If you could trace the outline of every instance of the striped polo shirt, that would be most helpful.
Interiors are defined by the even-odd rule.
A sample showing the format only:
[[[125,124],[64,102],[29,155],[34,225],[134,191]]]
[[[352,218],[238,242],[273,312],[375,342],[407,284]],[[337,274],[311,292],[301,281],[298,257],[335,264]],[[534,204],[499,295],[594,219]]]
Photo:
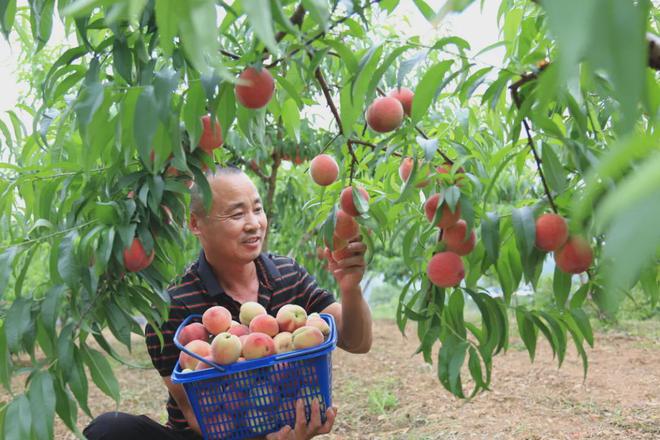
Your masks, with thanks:
[[[240,303],[225,293],[218,283],[202,251],[197,261],[187,269],[177,284],[171,285],[168,289],[170,300],[169,318],[160,328],[165,342],[162,347],[154,330],[148,323],[145,329],[146,342],[148,351],[154,366],[163,377],[170,376],[178,359],[180,352],[173,343],[173,336],[180,323],[190,314],[201,314],[210,307],[220,305],[228,309],[231,313],[234,320],[239,321]],[[263,253],[255,260],[256,269],[259,282],[258,302],[263,305],[269,314],[274,316],[284,304],[296,304],[302,306],[308,313],[321,312],[335,301],[333,294],[326,290],[319,288],[314,277],[292,258]],[[183,414],[178,407],[173,397],[169,395],[167,404],[168,420],[167,425],[176,429],[189,429],[188,425]]]

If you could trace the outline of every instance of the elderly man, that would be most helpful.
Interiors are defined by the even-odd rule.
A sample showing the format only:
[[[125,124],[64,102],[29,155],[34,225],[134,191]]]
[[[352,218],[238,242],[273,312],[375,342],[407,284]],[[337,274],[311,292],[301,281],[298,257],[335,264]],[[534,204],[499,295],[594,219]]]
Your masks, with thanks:
[[[267,220],[257,188],[246,174],[235,168],[217,168],[214,172],[206,175],[212,192],[212,205],[209,212],[205,211],[199,189],[194,187],[191,201],[190,230],[198,238],[202,248],[199,258],[185,272],[178,283],[168,288],[171,299],[169,320],[160,328],[165,341],[162,348],[154,330],[147,325],[146,338],[149,353],[169,392],[169,399],[167,403],[168,421],[165,427],[147,417],[114,412],[101,415],[83,431],[89,440],[106,439],[130,440],[163,439],[198,439],[200,430],[182,385],[172,383],[170,376],[180,353],[171,340],[176,329],[189,314],[201,314],[209,307],[219,305],[226,307],[237,322],[241,303],[257,300],[273,316],[284,304],[299,304],[309,313],[318,312],[331,314],[335,319],[338,331],[338,347],[353,353],[365,353],[370,350],[372,340],[370,311],[365,301],[359,284],[364,274],[366,245],[358,238],[348,244],[348,255],[337,262],[326,249],[330,269],[337,281],[341,295],[341,303],[337,303],[331,293],[318,287],[314,278],[292,258],[262,253],[262,245],[267,231]],[[327,408],[326,422],[322,425],[318,401],[313,403],[310,422],[306,421],[302,401],[297,401],[295,427],[286,426],[279,431],[268,435],[267,439],[307,439],[330,431],[336,415],[336,408]]]

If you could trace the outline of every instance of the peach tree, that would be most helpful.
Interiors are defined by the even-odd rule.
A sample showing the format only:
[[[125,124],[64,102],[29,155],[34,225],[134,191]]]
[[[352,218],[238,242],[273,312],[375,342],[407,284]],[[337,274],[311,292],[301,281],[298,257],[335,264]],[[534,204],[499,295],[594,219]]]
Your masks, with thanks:
[[[196,244],[185,228],[190,183],[198,182],[208,204],[211,198],[202,173],[215,163],[242,166],[259,183],[270,220],[269,249],[282,253],[291,252],[327,284],[332,278],[322,272],[327,258],[339,255],[346,241],[360,233],[369,246],[373,270],[385,270],[381,257],[393,259],[392,271],[406,281],[398,299],[397,322],[402,332],[414,320],[423,359],[436,365],[439,382],[456,397],[473,396],[491,386],[493,356],[508,349],[510,325],[516,328],[533,361],[539,336],[548,341],[560,366],[570,344],[575,345],[587,373],[587,346],[595,342],[585,307],[592,305],[611,316],[631,288],[643,290],[652,306],[657,305],[660,198],[660,142],[655,125],[660,107],[658,9],[648,0],[501,0],[497,18],[504,54],[499,65],[484,64],[465,39],[449,34],[429,42],[419,36],[403,37],[385,21],[402,11],[398,0],[236,0],[232,2],[207,0],[30,0],[22,7],[14,0],[0,0],[0,31],[20,48],[30,94],[0,121],[0,219],[0,380],[6,392],[0,411],[5,438],[52,438],[55,413],[76,434],[78,408],[88,414],[88,375],[99,389],[119,402],[120,390],[108,357],[132,366],[131,360],[119,355],[107,334],[131,349],[131,334],[143,334],[137,316],[155,325],[167,317],[167,286],[196,254]],[[545,262],[556,261],[551,285],[552,302],[539,308],[515,301],[521,286],[537,289]],[[474,0],[413,1],[414,6],[439,30],[448,14],[462,13]],[[57,25],[69,35],[66,44],[53,45],[51,35]],[[479,321],[465,319],[467,302],[479,309]],[[436,343],[441,347],[435,361],[431,354]],[[30,116],[24,125],[18,111]]]

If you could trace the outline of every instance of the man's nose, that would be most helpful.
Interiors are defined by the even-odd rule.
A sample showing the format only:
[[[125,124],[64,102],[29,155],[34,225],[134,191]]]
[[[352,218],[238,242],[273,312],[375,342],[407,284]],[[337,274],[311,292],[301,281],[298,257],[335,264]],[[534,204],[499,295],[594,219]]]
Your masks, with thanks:
[[[249,212],[246,217],[246,221],[245,225],[246,229],[259,229],[260,227],[259,216],[253,212]]]

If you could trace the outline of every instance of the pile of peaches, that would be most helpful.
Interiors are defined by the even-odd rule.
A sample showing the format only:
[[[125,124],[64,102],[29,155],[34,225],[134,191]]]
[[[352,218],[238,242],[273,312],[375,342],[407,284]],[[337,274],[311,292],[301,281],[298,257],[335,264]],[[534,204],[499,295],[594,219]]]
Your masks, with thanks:
[[[330,334],[330,326],[318,313],[313,313],[308,316],[304,308],[294,304],[288,304],[281,307],[275,316],[268,315],[263,306],[256,302],[246,302],[240,307],[239,322],[234,321],[229,310],[221,306],[210,307],[202,314],[202,323],[190,323],[179,332],[179,342],[188,350],[206,360],[221,365],[228,365],[238,362],[260,358],[275,354],[313,347],[322,344]],[[182,350],[178,359],[182,373],[212,368],[211,363],[200,361]]]

